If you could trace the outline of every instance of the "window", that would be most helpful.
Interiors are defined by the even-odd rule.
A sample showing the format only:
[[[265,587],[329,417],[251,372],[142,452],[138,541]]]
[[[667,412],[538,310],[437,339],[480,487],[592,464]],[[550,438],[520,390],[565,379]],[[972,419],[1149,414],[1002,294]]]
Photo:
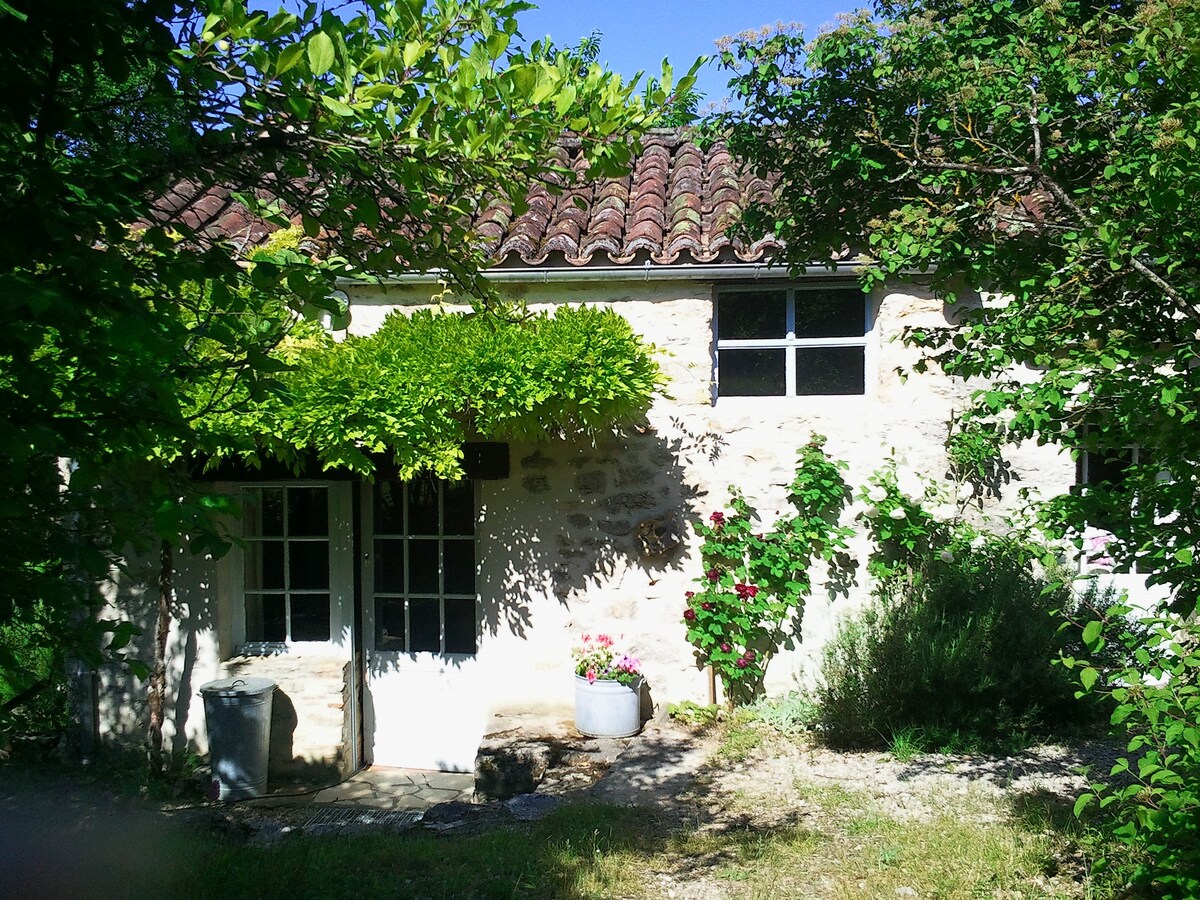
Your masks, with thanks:
[[[243,536],[247,544],[244,556],[245,637],[248,642],[276,643],[331,640],[330,589],[329,495],[326,487],[283,486],[247,489],[244,493]]]
[[[409,482],[379,479],[373,487],[373,593],[376,649],[411,653],[472,654],[476,653],[475,518],[474,488],[469,479],[454,483],[422,478]]]
[[[717,296],[714,326],[716,333],[718,395],[726,396],[862,395],[865,391],[865,354],[868,313],[867,296],[856,287],[817,286],[766,289],[758,288],[722,289]]]

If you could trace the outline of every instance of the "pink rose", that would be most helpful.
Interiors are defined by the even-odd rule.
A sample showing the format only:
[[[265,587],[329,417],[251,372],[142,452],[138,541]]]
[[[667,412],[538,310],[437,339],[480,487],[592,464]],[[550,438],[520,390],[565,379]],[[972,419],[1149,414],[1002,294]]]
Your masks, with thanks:
[[[586,674],[586,677],[589,683],[594,683],[596,680],[596,673],[593,668],[589,668]]]

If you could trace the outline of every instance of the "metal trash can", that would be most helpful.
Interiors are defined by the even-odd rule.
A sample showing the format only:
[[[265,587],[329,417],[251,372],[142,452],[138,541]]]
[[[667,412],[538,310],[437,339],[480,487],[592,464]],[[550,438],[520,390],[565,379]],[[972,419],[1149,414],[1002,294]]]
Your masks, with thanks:
[[[222,800],[237,800],[260,796],[266,791],[272,703],[276,683],[271,678],[248,676],[214,680],[200,687],[203,698],[209,742],[213,782],[217,797]]]

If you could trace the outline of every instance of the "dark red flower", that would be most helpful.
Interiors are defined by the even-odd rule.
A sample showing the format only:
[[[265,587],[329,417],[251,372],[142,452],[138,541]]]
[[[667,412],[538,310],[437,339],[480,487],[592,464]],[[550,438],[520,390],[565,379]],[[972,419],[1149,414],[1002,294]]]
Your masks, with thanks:
[[[695,592],[691,591],[687,591],[686,593],[685,591],[685,598],[689,599],[689,600],[693,598],[695,596]]]
[[[684,619],[690,622],[695,620],[696,616],[695,610],[689,608],[684,611],[683,615]]]
[[[718,511],[711,514],[710,519],[714,527],[719,528],[725,524],[725,516],[723,512]]]
[[[740,658],[736,660],[736,666],[740,669],[744,669],[748,666],[748,661],[744,658]]]
[[[715,582],[719,580],[721,574],[719,569],[715,568],[715,567],[707,571],[706,576],[710,581]]]
[[[756,657],[755,651],[751,650],[747,650],[745,653],[743,658],[748,662],[754,661]]]
[[[721,651],[727,653],[731,652],[731,645],[726,642],[720,645]]]
[[[714,609],[713,603],[709,602],[703,602],[701,605],[702,609],[706,611],[710,611]]]

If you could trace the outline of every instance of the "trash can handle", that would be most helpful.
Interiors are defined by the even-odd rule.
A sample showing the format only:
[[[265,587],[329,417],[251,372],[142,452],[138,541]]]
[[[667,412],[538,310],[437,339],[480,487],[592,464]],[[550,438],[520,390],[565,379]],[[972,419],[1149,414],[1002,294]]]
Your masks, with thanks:
[[[235,687],[240,684],[245,685],[246,681],[243,679],[238,678],[231,683],[230,688]]]

